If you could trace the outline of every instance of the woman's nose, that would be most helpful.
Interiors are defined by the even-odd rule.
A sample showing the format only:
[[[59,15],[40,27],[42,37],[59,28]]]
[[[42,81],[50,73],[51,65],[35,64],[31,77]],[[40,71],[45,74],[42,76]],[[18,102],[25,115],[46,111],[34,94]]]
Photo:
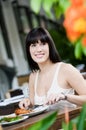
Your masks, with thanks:
[[[37,51],[41,51],[42,49],[41,45],[38,44],[36,48]]]

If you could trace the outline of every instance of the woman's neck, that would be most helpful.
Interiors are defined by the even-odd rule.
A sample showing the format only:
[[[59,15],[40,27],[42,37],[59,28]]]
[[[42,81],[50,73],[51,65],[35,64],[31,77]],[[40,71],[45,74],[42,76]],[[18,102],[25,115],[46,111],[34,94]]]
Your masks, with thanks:
[[[55,64],[50,61],[48,61],[48,62],[40,64],[39,65],[39,66],[41,73],[47,72],[52,66],[53,64]]]

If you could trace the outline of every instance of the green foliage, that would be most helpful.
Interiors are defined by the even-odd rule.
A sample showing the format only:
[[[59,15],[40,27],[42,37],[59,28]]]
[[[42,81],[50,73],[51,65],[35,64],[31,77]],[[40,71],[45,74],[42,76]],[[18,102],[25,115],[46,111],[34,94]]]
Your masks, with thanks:
[[[75,44],[75,51],[74,49],[75,53],[74,51],[76,59],[78,59],[82,60],[83,53],[86,57],[86,47],[83,47],[81,41],[82,43],[82,37],[76,41],[77,42],[73,44]]]
[[[86,104],[84,104],[81,111],[80,115],[73,119],[69,121],[69,123],[62,122],[62,129],[65,130],[86,130]],[[49,115],[43,119],[36,123],[27,130],[47,130],[52,126],[55,121],[57,117],[57,112],[53,112],[53,113]]]
[[[54,29],[48,29],[49,32],[53,39],[57,49],[61,57],[62,61],[73,64],[75,66],[80,65],[78,64],[83,64],[84,63],[85,65],[86,61],[86,59],[82,54],[82,58],[80,59],[81,58],[77,59],[76,60],[75,54],[74,45],[69,42],[67,38],[65,33],[64,28],[60,28],[60,30],[58,27],[58,30]]]
[[[55,121],[57,117],[57,112],[53,112],[53,113],[49,115],[45,118],[36,123],[27,130],[48,130],[49,129],[52,124],[53,126],[53,124]]]
[[[57,19],[61,17],[61,15],[63,15],[65,11],[68,7],[70,5],[70,1],[68,0],[57,0],[57,4],[56,2],[53,7],[55,15]]]
[[[82,59],[82,47],[80,41],[76,43],[78,44],[75,45],[75,57],[78,59]]]
[[[68,62],[72,63],[73,65],[75,61],[74,56],[74,46],[73,45],[69,43],[68,38],[67,40],[66,35],[63,28],[59,31],[58,29],[58,31],[54,29],[48,30],[51,35],[53,39],[57,49],[60,55],[62,60]]]
[[[30,3],[32,9],[35,13],[39,13],[40,11],[41,6],[42,2],[42,0],[31,0]]]
[[[86,47],[82,47],[82,50],[85,56],[86,56]]]
[[[70,5],[70,1],[68,0],[60,0],[59,2],[59,6],[62,7],[62,11],[64,12],[61,13],[64,13],[69,6]]]
[[[84,124],[86,127],[86,123],[85,125],[84,122],[86,119],[86,104],[84,105],[79,117],[77,124],[77,129],[80,130],[84,130]]]
[[[51,14],[51,8],[54,2],[54,0],[44,0],[42,6],[43,4],[43,9],[44,9],[48,17],[52,18],[53,16]]]
[[[76,127],[76,129],[75,130],[86,130],[86,104],[84,104],[81,111],[80,115],[70,121],[69,124],[64,123],[63,128],[64,130],[74,130],[74,127]],[[66,129],[64,129],[64,128],[65,128]]]
[[[75,44],[75,46],[71,43],[69,41],[66,35],[66,31],[64,34],[64,30],[61,30],[59,33],[58,29],[56,30],[57,34],[55,34],[52,30],[51,33],[52,35],[56,45],[57,49],[58,50],[60,55],[61,55],[62,60],[67,61],[65,62],[69,62],[72,63],[75,67],[78,64],[84,64],[82,63],[86,64],[85,55],[86,57],[86,49],[85,47],[81,47],[83,46],[79,44],[81,44],[79,40],[77,44]],[[46,16],[54,21],[55,19],[55,21],[58,20],[59,22],[62,17],[64,13],[69,6],[70,4],[70,0],[31,0],[30,3],[31,9],[36,13],[40,13],[42,8],[42,10],[44,9]],[[61,22],[60,25],[62,29],[63,27],[62,23]]]
[[[64,12],[66,10],[70,3],[69,0],[31,0],[30,2],[31,8],[35,13],[39,13],[41,9],[42,6],[45,12],[49,18],[53,19],[53,10],[56,16],[56,18],[60,18],[60,17]]]

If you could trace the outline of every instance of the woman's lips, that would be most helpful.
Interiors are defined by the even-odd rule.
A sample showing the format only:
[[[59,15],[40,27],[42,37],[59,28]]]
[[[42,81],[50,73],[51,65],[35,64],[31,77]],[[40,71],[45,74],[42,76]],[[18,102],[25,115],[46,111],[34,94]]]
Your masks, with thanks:
[[[44,56],[44,52],[43,54],[36,54],[35,56],[38,58],[40,58]]]

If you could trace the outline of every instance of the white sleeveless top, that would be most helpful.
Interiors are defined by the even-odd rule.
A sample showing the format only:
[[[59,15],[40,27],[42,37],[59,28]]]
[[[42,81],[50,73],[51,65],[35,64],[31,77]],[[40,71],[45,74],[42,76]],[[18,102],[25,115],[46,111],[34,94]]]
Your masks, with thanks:
[[[50,88],[47,93],[47,97],[52,93],[59,94],[63,92],[65,94],[74,94],[74,89],[73,88],[65,89],[60,87],[58,83],[58,79],[57,81],[58,77],[58,75],[60,67],[62,63],[62,62],[58,64],[56,69],[54,77]],[[36,91],[38,78],[39,72],[38,70],[36,77],[35,82],[34,88],[35,86],[35,91],[34,102],[36,105],[40,105],[44,103],[45,103],[46,99],[46,95],[42,96],[38,96]],[[76,105],[64,100],[63,100],[59,101],[59,102],[52,105],[53,108],[56,109],[59,107],[61,110],[66,103],[66,106],[72,107],[76,107]]]

